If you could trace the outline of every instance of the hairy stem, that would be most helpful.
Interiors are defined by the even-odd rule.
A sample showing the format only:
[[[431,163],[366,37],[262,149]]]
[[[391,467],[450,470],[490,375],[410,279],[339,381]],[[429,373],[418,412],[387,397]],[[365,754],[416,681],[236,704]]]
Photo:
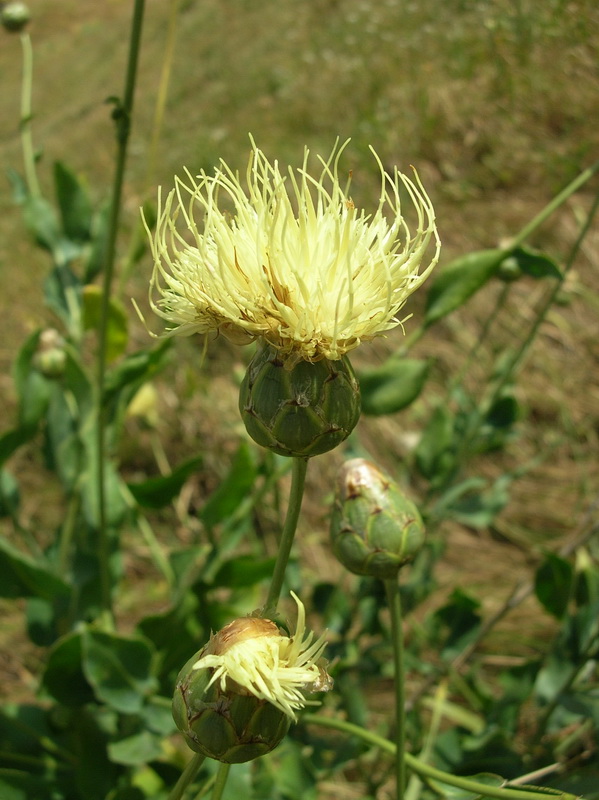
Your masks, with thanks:
[[[264,609],[265,614],[271,613],[275,611],[280,597],[286,569],[288,563],[298,521],[303,496],[308,459],[300,457],[294,457],[292,461],[292,480],[288,508],[279,544],[279,548],[268,594]]]

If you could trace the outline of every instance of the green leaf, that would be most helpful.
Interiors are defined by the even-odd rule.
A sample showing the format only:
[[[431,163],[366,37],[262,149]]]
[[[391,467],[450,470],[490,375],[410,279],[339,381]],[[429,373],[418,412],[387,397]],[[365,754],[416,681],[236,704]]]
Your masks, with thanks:
[[[559,619],[563,617],[567,609],[573,588],[574,572],[572,565],[566,560],[554,553],[547,552],[543,562],[538,568],[535,574],[535,593],[539,601],[548,612]]]
[[[114,402],[121,391],[130,386],[132,397],[138,384],[147,381],[164,366],[166,354],[171,346],[171,340],[165,340],[157,347],[150,350],[143,350],[124,357],[118,364],[107,371],[104,392],[104,405]]]
[[[491,525],[495,517],[505,506],[509,501],[509,488],[513,479],[512,474],[501,475],[490,487],[485,479],[477,477],[468,478],[447,490],[439,499],[434,506],[434,513],[436,517],[455,519],[463,524],[476,528],[483,528]]]
[[[56,795],[50,782],[46,776],[39,776],[23,771],[15,769],[0,768],[0,797],[4,800],[31,800],[33,797],[36,800],[54,800]]]
[[[153,651],[145,639],[130,637],[123,637],[108,633],[88,629],[83,632],[83,655],[82,659],[83,671],[87,679],[92,686],[98,699],[106,703],[115,710],[127,714],[139,713],[144,705],[146,697],[155,691],[157,683],[151,671]]]
[[[145,730],[119,740],[108,745],[108,753],[110,760],[116,763],[129,766],[145,764],[159,757],[162,753],[162,745],[161,738],[150,732]]]
[[[415,451],[416,466],[424,477],[431,481],[440,480],[453,468],[454,456],[452,451],[453,439],[453,417],[445,406],[439,405],[434,411]]]
[[[200,455],[190,459],[176,467],[169,475],[148,479],[142,482],[128,484],[128,488],[138,504],[144,507],[156,509],[163,508],[174,500],[187,480],[192,475],[202,466],[203,459]]]
[[[78,793],[74,796],[88,800],[106,800],[110,795],[117,781],[119,770],[118,766],[110,761],[107,750],[109,736],[106,730],[115,715],[105,710],[91,709],[78,709],[72,714],[70,731],[76,756],[75,777]]]
[[[449,629],[447,638],[443,645],[442,654],[444,658],[451,659],[460,653],[476,636],[480,625],[481,620],[479,612],[480,602],[460,589],[455,589],[452,593],[448,603],[436,612],[435,617]]]
[[[359,371],[358,376],[360,385],[362,410],[364,414],[375,416],[394,413],[410,405],[420,394],[426,381],[430,367],[430,362],[421,360],[390,358],[378,368]]]
[[[44,282],[44,298],[47,305],[63,322],[67,330],[78,332],[80,328],[81,307],[80,309],[81,285],[79,280],[67,264],[57,266],[49,273]]]
[[[83,284],[90,284],[94,279],[103,269],[105,264],[107,249],[111,207],[110,203],[107,203],[93,216],[91,234],[92,238],[91,245],[84,266]]]
[[[98,530],[100,526],[99,480],[98,476],[99,464],[97,448],[98,444],[97,431],[94,424],[85,428],[82,437],[85,448],[85,466],[80,477],[80,482],[84,515],[87,522],[94,530]],[[126,500],[126,487],[114,463],[109,459],[105,459],[104,466],[104,482],[106,523],[116,530],[121,525],[129,510]]]
[[[44,197],[28,195],[23,207],[24,218],[26,226],[38,245],[52,253],[59,249],[61,238],[61,233],[58,218],[53,207]]]
[[[229,473],[225,479],[209,498],[199,513],[199,517],[208,527],[212,527],[225,519],[233,513],[239,505],[251,492],[256,475],[256,469],[249,446],[244,442],[240,446],[235,456]]]
[[[49,654],[42,680],[44,686],[54,699],[68,707],[82,706],[94,700],[94,692],[83,671],[82,658],[82,636],[80,632],[68,634],[56,642]]]
[[[473,792],[448,784],[436,779],[427,779],[427,783],[446,800],[478,800],[485,795],[480,792]],[[502,777],[489,773],[479,773],[475,775],[463,776],[468,780],[491,787],[500,787],[505,785],[505,781]]]
[[[510,256],[516,260],[518,266],[524,274],[537,279],[548,278],[546,277],[560,279],[563,277],[560,268],[554,260],[541,253],[525,247],[520,247],[510,252]]]
[[[55,188],[64,234],[71,240],[80,242],[87,241],[90,237],[92,210],[87,190],[77,176],[64,163],[57,161],[54,165],[54,176]]]
[[[17,449],[34,437],[37,431],[37,426],[33,425],[27,425],[11,429],[0,436],[0,464],[4,463]]]
[[[511,253],[500,249],[491,249],[470,253],[455,260],[442,270],[431,286],[427,297],[424,326],[428,327],[432,324],[461,306],[491,278],[495,275],[503,259]]]
[[[511,394],[506,394],[496,399],[485,418],[486,423],[496,429],[503,429],[511,427],[517,421],[519,414],[519,407],[516,398]]]
[[[217,572],[213,579],[213,585],[218,586],[225,586],[231,588],[240,588],[252,586],[271,577],[275,562],[275,558],[259,559],[250,555],[243,555],[224,562]]]
[[[51,391],[51,383],[35,368],[35,358],[37,353],[41,331],[37,330],[27,339],[21,348],[13,367],[13,377],[20,407],[18,411],[20,433],[14,432],[13,438],[26,440],[30,431],[35,431],[46,411]]]
[[[115,360],[119,356],[123,354],[128,342],[128,318],[123,305],[116,298],[111,297],[109,301],[106,335],[106,356],[109,361]],[[99,331],[101,319],[103,296],[103,292],[100,287],[93,285],[86,285],[83,290],[83,321],[84,329]]]
[[[18,513],[20,501],[19,488],[17,482],[9,471],[5,469],[0,469],[0,518],[5,517],[11,517],[15,520]]]
[[[164,692],[172,692],[173,682],[182,665],[198,650],[201,642],[209,637],[210,631],[203,631],[199,619],[197,598],[190,592],[186,592],[180,603],[164,612],[145,617],[137,626],[142,635],[152,643],[159,655],[158,669]]]
[[[0,596],[8,598],[27,597],[41,597],[49,600],[60,595],[68,595],[69,587],[44,564],[36,562],[28,556],[23,554],[3,539],[0,539]]]

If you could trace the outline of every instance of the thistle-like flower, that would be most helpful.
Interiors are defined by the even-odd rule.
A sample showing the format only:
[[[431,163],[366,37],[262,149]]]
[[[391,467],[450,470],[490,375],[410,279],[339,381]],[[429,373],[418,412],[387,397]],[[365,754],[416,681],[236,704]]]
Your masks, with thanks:
[[[297,597],[293,595],[299,609],[294,634],[289,637],[270,620],[251,617],[236,619],[211,637],[207,645],[188,661],[179,674],[173,700],[173,717],[191,749],[226,763],[238,763],[250,760],[269,752],[281,742],[296,717],[296,711],[313,702],[307,699],[305,694],[330,690],[332,682],[320,660],[325,646],[323,636],[313,642],[313,634],[305,632],[305,609]]]
[[[154,263],[150,292],[151,308],[168,323],[166,335],[219,332],[240,345],[262,337],[277,350],[288,368],[300,361],[338,360],[358,345],[404,322],[397,316],[410,294],[422,284],[437,262],[440,248],[433,206],[416,173],[412,179],[396,171],[390,176],[373,150],[382,177],[378,206],[372,215],[356,207],[349,194],[350,179],[342,187],[339,177],[339,160],[345,146],[335,148],[327,160],[320,158],[320,174],[314,177],[308,171],[308,149],[300,169],[282,171],[276,161],[272,165],[254,144],[246,173],[246,191],[237,176],[223,161],[213,176],[203,172],[195,179],[187,172],[187,181],[176,178],[176,185],[164,201],[159,192],[156,230],[149,234]],[[415,210],[416,226],[413,234],[402,214],[400,195],[404,189]],[[218,208],[223,199],[233,212]]]
[[[212,670],[207,689],[215,683],[222,693],[232,689],[237,694],[250,695],[270,703],[292,719],[296,719],[295,711],[310,703],[303,692],[327,691],[331,686],[331,679],[323,668],[317,664],[325,648],[324,635],[312,644],[313,634],[305,631],[305,609],[298,597],[292,593],[298,608],[297,622],[294,634],[290,637],[283,635],[275,623],[267,619],[247,617],[235,620],[213,636],[200,657],[193,666],[193,670]]]

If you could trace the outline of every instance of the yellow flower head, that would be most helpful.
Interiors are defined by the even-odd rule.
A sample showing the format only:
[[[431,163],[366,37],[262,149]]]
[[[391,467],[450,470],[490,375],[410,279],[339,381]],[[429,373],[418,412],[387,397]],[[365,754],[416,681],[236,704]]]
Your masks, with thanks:
[[[292,363],[300,360],[339,359],[350,350],[401,323],[396,316],[410,294],[424,281],[438,260],[440,246],[432,204],[415,173],[413,180],[397,171],[387,173],[373,149],[381,174],[380,200],[373,215],[355,206],[348,192],[350,180],[342,188],[338,174],[339,159],[344,147],[335,147],[328,161],[319,157],[321,173],[314,178],[308,171],[308,149],[301,168],[283,171],[254,145],[248,164],[245,191],[239,179],[223,161],[213,176],[203,172],[195,179],[187,172],[187,182],[179,178],[164,202],[159,193],[156,231],[149,234],[154,264],[149,296],[152,309],[167,322],[167,335],[219,331],[240,345],[262,336]],[[400,194],[404,188],[415,210],[416,226],[413,234],[402,214]],[[218,207],[223,198],[232,209],[232,214]],[[182,221],[188,232],[179,229]]]
[[[197,670],[210,669],[214,671],[206,689],[217,683],[221,691],[250,695],[269,702],[292,719],[296,718],[295,711],[311,703],[304,697],[304,692],[326,691],[332,687],[332,682],[325,669],[316,662],[321,658],[325,645],[324,636],[312,643],[313,634],[305,631],[305,609],[298,597],[291,593],[299,609],[294,635],[288,638],[271,620],[248,617],[235,620],[213,636],[192,669]]]

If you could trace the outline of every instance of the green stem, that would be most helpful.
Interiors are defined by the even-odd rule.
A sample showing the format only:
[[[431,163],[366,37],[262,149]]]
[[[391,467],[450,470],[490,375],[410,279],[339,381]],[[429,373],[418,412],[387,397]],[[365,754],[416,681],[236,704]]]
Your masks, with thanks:
[[[394,672],[396,731],[395,738],[396,748],[395,755],[396,779],[397,787],[396,792],[397,800],[403,800],[406,782],[404,753],[405,755],[405,674],[401,600],[399,588],[398,578],[385,580],[385,585],[391,616],[391,629],[394,652]]]
[[[268,594],[264,609],[265,614],[271,613],[275,611],[280,597],[286,569],[288,563],[298,521],[303,496],[308,459],[300,457],[294,457],[292,463],[292,478],[288,508],[279,544],[279,548]]]
[[[144,200],[147,194],[147,187],[154,185],[158,158],[158,150],[164,117],[176,42],[177,24],[181,0],[170,0],[170,6],[164,54],[159,82],[147,163],[144,181]],[[144,226],[139,215],[132,235],[129,248],[119,282],[119,293],[122,291],[134,265],[138,254],[146,236]]]
[[[492,311],[487,317],[481,331],[478,335],[475,343],[468,354],[462,366],[454,379],[450,383],[448,392],[448,396],[451,396],[457,386],[461,384],[471,365],[477,356],[482,345],[487,338],[493,324],[506,303],[509,293],[511,287],[511,283],[504,283]]]
[[[543,791],[537,792],[528,790],[524,791],[512,788],[507,781],[505,787],[493,787],[465,777],[455,776],[428,765],[406,751],[404,755],[406,764],[411,770],[426,779],[437,781],[459,788],[477,795],[504,800],[547,800],[547,793]],[[303,714],[302,721],[307,724],[313,724],[337,730],[359,738],[364,741],[378,747],[391,754],[395,754],[396,744],[372,732],[346,721],[312,714]],[[557,794],[552,794],[553,800],[581,800],[577,796],[564,792]]]
[[[168,800],[181,800],[188,786],[192,783],[196,776],[205,759],[205,756],[197,752],[188,763],[168,796]]]
[[[68,503],[64,522],[61,528],[58,555],[58,562],[59,574],[66,579],[69,565],[69,558],[80,506],[81,496],[79,491],[76,490],[71,493]]]
[[[221,763],[217,775],[212,794],[212,800],[221,800],[226,784],[231,764]]]
[[[106,478],[105,474],[106,448],[105,434],[106,422],[103,400],[107,355],[107,336],[111,291],[114,268],[117,235],[121,208],[122,194],[135,86],[145,0],[135,0],[123,103],[115,110],[117,151],[103,278],[103,289],[98,338],[97,379],[97,463],[99,518],[98,551],[101,575],[102,604],[106,614],[112,616],[110,567],[109,563],[110,547],[106,515]]]
[[[566,277],[574,262],[583,241],[590,228],[599,204],[599,193],[598,193],[583,225],[569,255],[561,276],[556,282],[553,288],[549,293],[542,307],[538,312],[529,332],[513,356],[497,384],[494,388],[490,399],[486,405],[487,409],[491,407],[503,387],[522,361],[535,338],[541,324],[544,320],[564,282]]]
[[[599,170],[599,161],[597,161],[581,173],[557,195],[550,201],[546,207],[539,212],[528,224],[524,226],[511,243],[510,250],[518,247],[560,206],[586,182]]]
[[[535,339],[542,323],[545,319],[573,264],[583,241],[590,228],[599,204],[599,193],[598,193],[568,257],[561,275],[537,312],[529,331],[503,369],[497,380],[491,385],[488,393],[471,416],[469,424],[461,439],[457,452],[457,461],[463,463],[463,459],[478,434],[483,421],[522,362]],[[586,181],[599,166],[599,162],[583,173],[558,196],[562,203],[582,182],[582,176]],[[536,223],[534,227],[545,219],[547,208],[553,210],[558,206],[553,202],[535,218]],[[452,481],[457,482],[459,475],[453,474]],[[522,233],[517,236],[516,242],[521,242]],[[531,225],[522,230],[531,231]]]
[[[21,93],[21,117],[20,121],[21,143],[24,163],[25,177],[29,192],[32,197],[41,197],[41,191],[37,177],[31,129],[32,107],[31,99],[32,93],[33,58],[31,42],[29,34],[23,33],[20,38],[23,57],[23,75]]]

